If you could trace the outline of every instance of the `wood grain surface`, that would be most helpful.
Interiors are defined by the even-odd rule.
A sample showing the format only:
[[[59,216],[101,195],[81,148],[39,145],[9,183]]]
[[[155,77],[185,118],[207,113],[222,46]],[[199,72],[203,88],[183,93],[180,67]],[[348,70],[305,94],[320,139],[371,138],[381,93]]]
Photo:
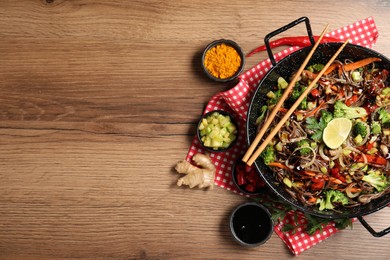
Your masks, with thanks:
[[[266,34],[302,16],[309,16],[315,33],[320,33],[325,24],[329,23],[332,30],[373,15],[380,35],[374,49],[390,57],[390,2],[385,0],[325,1],[275,0],[253,1],[162,1],[24,0],[14,1],[0,0],[0,259],[263,259],[289,259],[294,257],[276,234],[264,245],[253,249],[244,248],[233,241],[227,223],[231,209],[247,199],[217,187],[213,191],[192,190],[175,186],[179,175],[172,169],[176,162],[184,159],[195,132],[196,122],[208,100],[216,93],[229,88],[232,84],[218,84],[210,81],[202,74],[199,58],[200,52],[212,40],[222,38],[236,40],[247,53],[262,43]],[[340,232],[302,254],[299,259],[390,259],[390,235],[382,238],[374,238],[357,222],[352,229]],[[385,209],[365,217],[377,229],[390,226],[390,209]],[[247,69],[266,57],[264,52],[247,60]],[[288,31],[284,35],[303,35],[304,26]]]

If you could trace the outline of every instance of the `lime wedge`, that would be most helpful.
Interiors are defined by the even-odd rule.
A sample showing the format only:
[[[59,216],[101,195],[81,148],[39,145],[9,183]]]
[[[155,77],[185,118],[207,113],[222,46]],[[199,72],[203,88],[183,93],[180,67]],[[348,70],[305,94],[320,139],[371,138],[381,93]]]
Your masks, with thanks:
[[[336,118],[331,121],[330,121],[326,127],[323,132],[323,140],[326,145],[331,149],[333,149],[337,148],[342,145],[342,144],[347,138],[352,128],[352,121],[346,118]]]

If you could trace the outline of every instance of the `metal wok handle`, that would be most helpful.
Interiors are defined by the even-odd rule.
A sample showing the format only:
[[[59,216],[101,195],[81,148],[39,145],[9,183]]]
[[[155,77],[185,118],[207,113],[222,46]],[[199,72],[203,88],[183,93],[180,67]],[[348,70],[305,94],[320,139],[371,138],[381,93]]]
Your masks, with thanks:
[[[364,220],[362,216],[358,216],[360,217],[357,217],[361,224],[375,237],[381,237],[389,233],[390,233],[390,227],[387,228],[381,231],[377,232]]]
[[[266,35],[264,39],[265,44],[268,54],[268,55],[273,66],[277,65],[276,64],[269,42],[270,38],[271,38],[301,23],[301,22],[305,22],[307,31],[311,44],[314,45],[315,41],[312,32],[309,19],[308,17],[302,17],[298,19],[274,31]]]

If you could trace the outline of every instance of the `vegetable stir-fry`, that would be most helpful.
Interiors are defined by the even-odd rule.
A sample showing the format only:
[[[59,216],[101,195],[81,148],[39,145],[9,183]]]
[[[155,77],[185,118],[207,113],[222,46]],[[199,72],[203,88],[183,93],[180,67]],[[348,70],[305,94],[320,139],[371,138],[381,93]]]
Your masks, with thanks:
[[[336,210],[345,207],[352,207],[365,204],[390,192],[390,155],[389,151],[390,141],[390,88],[387,81],[389,73],[386,69],[381,69],[376,66],[377,58],[370,58],[354,62],[348,60],[335,62],[320,79],[317,85],[303,101],[291,117],[262,153],[261,157],[266,165],[271,169],[280,185],[294,198],[307,206],[317,206],[320,211],[327,210]],[[269,129],[273,128],[288,109],[298,98],[323,67],[323,64],[313,64],[304,70],[290,95],[278,112]],[[260,126],[268,116],[283,92],[288,79],[279,78],[274,88],[267,95],[267,105],[261,108],[260,116],[255,122]]]

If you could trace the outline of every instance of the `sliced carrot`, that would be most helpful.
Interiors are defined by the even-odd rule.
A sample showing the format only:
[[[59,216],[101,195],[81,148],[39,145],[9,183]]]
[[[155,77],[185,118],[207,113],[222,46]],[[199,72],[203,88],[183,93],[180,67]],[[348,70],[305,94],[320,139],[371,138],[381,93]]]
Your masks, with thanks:
[[[310,203],[315,203],[317,199],[314,197],[310,197],[307,201]]]
[[[302,73],[302,75],[307,77],[311,80],[314,80],[317,76],[318,74],[312,72],[307,70],[304,70]]]
[[[344,70],[347,71],[355,70],[362,67],[372,63],[374,62],[381,61],[381,59],[376,57],[369,57],[371,58],[366,58],[356,62],[344,65]]]
[[[305,170],[299,172],[309,176],[313,177],[317,175],[319,173],[317,172]]]
[[[340,67],[341,65],[338,63],[333,63],[333,65],[332,63],[324,73],[323,75],[327,75],[334,71],[335,69]]]
[[[280,107],[278,111],[283,113],[287,113],[288,109],[283,107]]]
[[[359,61],[353,63],[347,64],[343,66],[345,71],[349,71],[357,69],[372,63],[374,62],[381,61],[381,59],[376,57],[369,57],[371,58],[366,58]],[[327,75],[334,71],[336,69],[340,69],[342,65],[338,63],[333,63],[333,64],[329,66],[327,70],[325,71],[323,75]],[[340,70],[339,71],[340,73]]]
[[[362,190],[362,189],[354,187],[351,187],[350,190],[351,193],[355,193],[363,191]]]
[[[344,183],[340,180],[336,178],[332,177],[330,177],[329,180],[334,183],[337,184],[341,184]]]
[[[268,166],[275,167],[283,169],[290,170],[290,168],[283,164],[279,162],[272,162],[268,164]]]
[[[330,87],[333,91],[338,92],[338,87],[334,85],[333,85]]]

